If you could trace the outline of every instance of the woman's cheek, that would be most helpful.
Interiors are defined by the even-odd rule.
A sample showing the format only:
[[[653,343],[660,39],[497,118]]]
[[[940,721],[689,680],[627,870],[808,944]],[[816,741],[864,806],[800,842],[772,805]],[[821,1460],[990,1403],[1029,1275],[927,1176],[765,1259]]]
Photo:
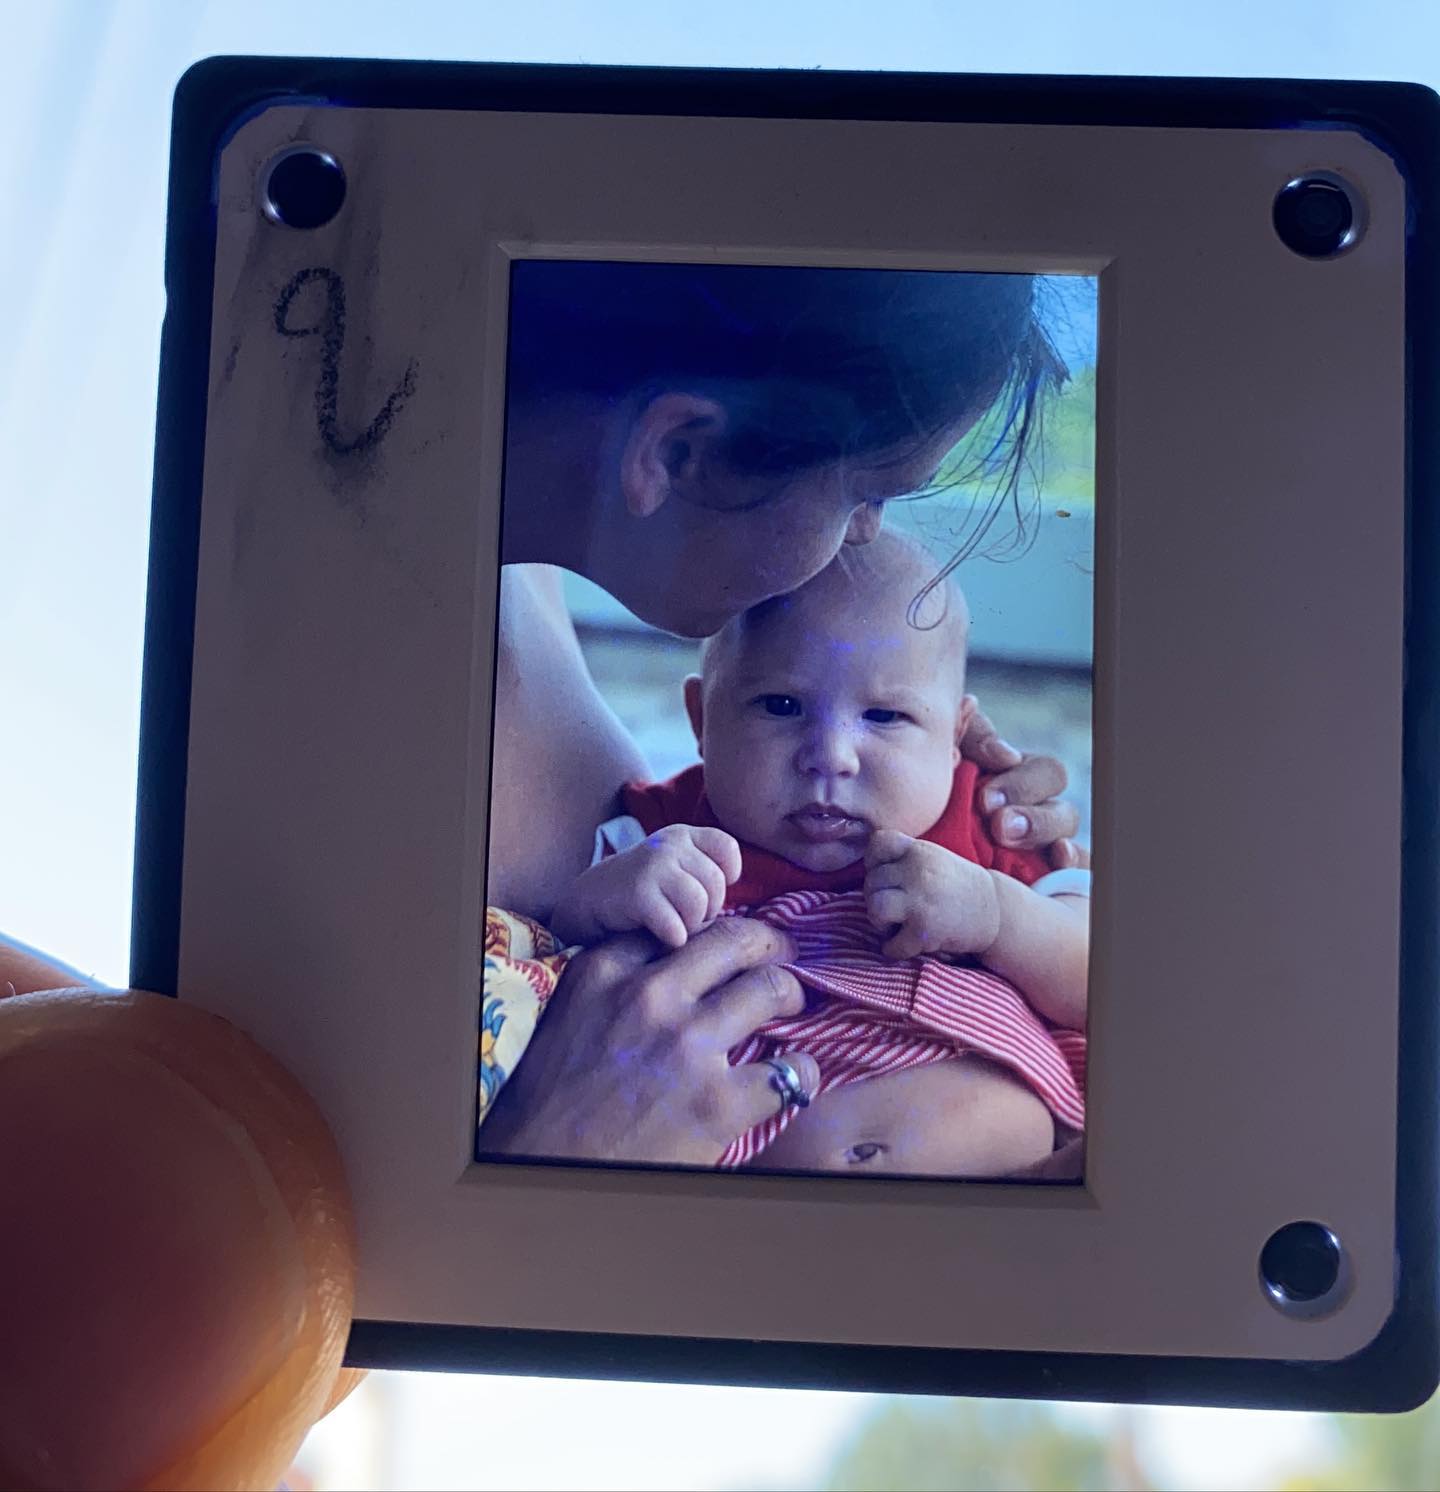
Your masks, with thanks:
[[[815,576],[835,559],[843,545],[848,518],[838,518],[832,513],[824,526],[790,536],[789,552],[795,559],[792,576],[783,588],[784,592],[793,591]]]

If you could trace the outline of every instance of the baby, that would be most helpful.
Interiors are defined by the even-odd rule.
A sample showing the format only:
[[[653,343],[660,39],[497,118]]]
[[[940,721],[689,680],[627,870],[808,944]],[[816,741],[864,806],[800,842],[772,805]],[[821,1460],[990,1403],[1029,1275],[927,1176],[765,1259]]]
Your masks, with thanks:
[[[965,690],[969,617],[962,594],[951,582],[930,591],[913,626],[908,609],[935,572],[932,557],[911,541],[886,533],[869,546],[851,548],[797,592],[756,606],[705,644],[701,675],[685,680],[685,703],[703,761],[672,781],[624,791],[627,816],[601,827],[608,853],[579,876],[556,907],[553,928],[566,941],[590,943],[609,933],[642,928],[675,947],[726,909],[753,908],[791,891],[863,892],[864,909],[888,959],[970,960],[1013,984],[1050,1028],[1085,1029],[1089,904],[1074,875],[1051,877],[1042,857],[995,846],[975,802],[981,783],[958,749],[975,705]],[[754,1165],[803,1170],[866,1168],[926,1174],[1002,1177],[1044,1160],[1056,1143],[1055,1107],[1005,1065],[957,1049],[963,1060],[935,1061],[830,1089],[772,1139]]]

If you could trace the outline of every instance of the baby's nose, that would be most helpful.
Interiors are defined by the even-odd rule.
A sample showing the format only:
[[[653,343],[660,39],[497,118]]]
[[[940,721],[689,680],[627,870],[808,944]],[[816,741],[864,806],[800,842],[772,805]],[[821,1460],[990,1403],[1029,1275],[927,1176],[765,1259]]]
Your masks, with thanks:
[[[859,761],[853,734],[843,721],[819,721],[808,734],[799,751],[797,764],[803,773],[819,776],[852,776],[858,771]]]

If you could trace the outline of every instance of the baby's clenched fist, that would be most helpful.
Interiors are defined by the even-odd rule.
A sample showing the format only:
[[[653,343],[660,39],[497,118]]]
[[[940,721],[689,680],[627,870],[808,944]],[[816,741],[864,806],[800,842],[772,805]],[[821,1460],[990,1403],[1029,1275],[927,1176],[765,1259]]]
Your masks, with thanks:
[[[991,873],[939,845],[883,829],[872,834],[865,857],[866,875],[864,886],[868,916],[875,929],[890,935],[882,950],[888,957],[907,959],[927,953],[982,954],[994,943],[1001,930],[1001,909]]]
[[[644,842],[595,864],[582,873],[556,907],[551,920],[554,933],[566,943],[592,943],[611,933],[646,929],[667,946],[678,948],[722,911],[727,889],[741,874],[741,853],[737,840],[718,828],[670,825],[650,834]]]

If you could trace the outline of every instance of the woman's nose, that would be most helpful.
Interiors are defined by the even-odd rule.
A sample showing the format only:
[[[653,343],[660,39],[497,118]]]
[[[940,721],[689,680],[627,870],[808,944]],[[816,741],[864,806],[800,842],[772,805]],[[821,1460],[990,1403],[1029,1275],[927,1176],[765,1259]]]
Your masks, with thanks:
[[[884,519],[884,503],[865,503],[856,509],[850,519],[846,532],[844,543],[852,545],[865,545],[874,541],[881,531]]]
[[[857,774],[859,766],[858,755],[851,733],[842,722],[825,722],[817,724],[808,732],[797,753],[797,767],[803,774],[824,777],[849,777]]]

